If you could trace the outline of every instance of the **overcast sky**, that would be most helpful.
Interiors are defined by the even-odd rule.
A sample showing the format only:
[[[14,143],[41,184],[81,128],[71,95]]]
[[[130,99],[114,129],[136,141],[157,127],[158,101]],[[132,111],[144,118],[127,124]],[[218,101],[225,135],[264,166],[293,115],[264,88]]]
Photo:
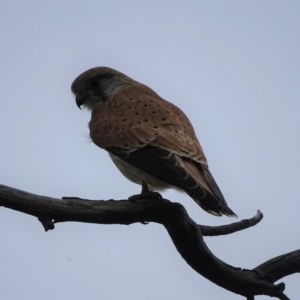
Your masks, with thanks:
[[[55,197],[74,196],[96,199],[123,199],[140,191],[140,187],[130,182],[119,173],[105,152],[90,142],[87,125],[90,117],[89,112],[79,110],[70,91],[70,85],[77,75],[89,68],[97,66],[110,66],[151,87],[164,98],[181,107],[192,122],[208,159],[210,168],[230,207],[242,218],[252,217],[259,208],[264,214],[263,222],[253,228],[228,236],[205,239],[212,252],[227,263],[244,268],[252,268],[272,257],[300,248],[299,232],[300,188],[300,145],[299,140],[300,118],[300,1],[187,1],[133,2],[59,1],[2,1],[0,3],[0,99],[1,103],[0,118],[0,183],[31,192]],[[36,219],[1,207],[0,212],[1,253],[0,258],[0,297],[4,300],[76,300],[89,299],[124,300],[153,299],[158,300],[243,299],[209,282],[191,269],[177,252],[164,228],[156,224],[123,226],[116,225],[106,226],[76,223],[58,224],[55,230],[46,233]],[[165,197],[183,204],[192,218],[200,224],[217,225],[236,221],[225,217],[219,218],[209,215],[199,208],[187,195],[168,191]],[[287,285],[286,293],[292,300],[299,297],[300,276],[294,275],[284,279]]]

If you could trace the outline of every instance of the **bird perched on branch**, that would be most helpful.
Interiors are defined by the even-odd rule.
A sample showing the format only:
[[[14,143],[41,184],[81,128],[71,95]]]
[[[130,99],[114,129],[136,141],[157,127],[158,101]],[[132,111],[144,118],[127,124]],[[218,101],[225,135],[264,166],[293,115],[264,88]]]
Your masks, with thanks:
[[[163,99],[149,87],[134,80],[122,73],[107,67],[97,67],[86,71],[77,77],[72,84],[71,88],[75,96],[78,107],[84,106],[91,110],[91,120],[89,124],[91,140],[98,146],[106,150],[117,167],[130,180],[143,186],[141,196],[148,197],[154,194],[153,190],[162,190],[168,188],[176,188],[185,192],[206,211],[217,216],[225,215],[230,216],[235,216],[234,212],[230,209],[209,170],[206,159],[189,119],[178,107]]]

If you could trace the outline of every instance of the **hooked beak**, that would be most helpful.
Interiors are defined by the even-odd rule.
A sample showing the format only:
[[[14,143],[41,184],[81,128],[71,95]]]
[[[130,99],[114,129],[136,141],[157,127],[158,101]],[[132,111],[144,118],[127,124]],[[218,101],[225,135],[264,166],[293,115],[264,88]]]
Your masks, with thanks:
[[[76,103],[79,109],[81,109],[81,107],[84,103],[85,102],[83,98],[77,97],[76,98]]]

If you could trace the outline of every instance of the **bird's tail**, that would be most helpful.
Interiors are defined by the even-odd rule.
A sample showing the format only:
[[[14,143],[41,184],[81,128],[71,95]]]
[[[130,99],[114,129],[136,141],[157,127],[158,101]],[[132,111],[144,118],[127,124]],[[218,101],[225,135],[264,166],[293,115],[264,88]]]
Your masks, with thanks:
[[[209,213],[216,216],[220,216],[225,215],[231,217],[237,217],[237,216],[229,207],[226,202],[222,201],[222,202],[218,199],[217,199],[212,195],[208,192],[206,193],[205,197],[198,197],[194,192],[192,193],[186,191],[193,200],[203,209]],[[201,190],[202,195],[203,194],[203,190]]]
[[[225,215],[231,217],[238,217],[228,206],[226,201],[217,184],[211,174],[206,164],[194,162],[191,164],[189,161],[188,166],[186,163],[186,167],[190,169],[190,173],[195,180],[196,180],[198,184],[188,189],[185,189],[185,192],[201,207],[206,211],[216,216],[220,216]]]

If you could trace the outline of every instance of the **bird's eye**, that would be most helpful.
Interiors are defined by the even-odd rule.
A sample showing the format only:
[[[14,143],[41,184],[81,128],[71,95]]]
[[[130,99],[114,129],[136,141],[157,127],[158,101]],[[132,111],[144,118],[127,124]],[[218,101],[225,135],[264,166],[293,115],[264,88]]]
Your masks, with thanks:
[[[98,87],[99,80],[98,79],[95,75],[94,77],[90,78],[89,83],[90,87],[94,89]]]

